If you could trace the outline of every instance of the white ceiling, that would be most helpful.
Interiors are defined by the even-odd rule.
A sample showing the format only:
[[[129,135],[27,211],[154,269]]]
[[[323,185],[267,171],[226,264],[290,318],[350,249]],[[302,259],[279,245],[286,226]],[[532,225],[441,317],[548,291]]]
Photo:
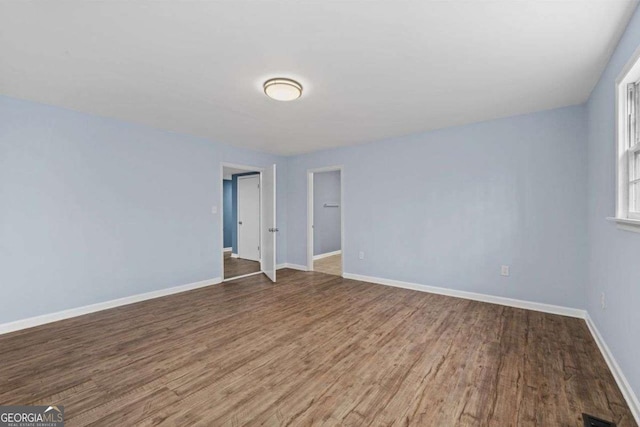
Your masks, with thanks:
[[[49,1],[0,1],[0,93],[208,138],[234,145],[283,154],[294,154],[585,102],[637,3],[631,0],[533,1],[322,0],[260,1]],[[303,98],[287,104],[271,100],[262,94],[261,83],[269,77],[294,77],[304,85]]]

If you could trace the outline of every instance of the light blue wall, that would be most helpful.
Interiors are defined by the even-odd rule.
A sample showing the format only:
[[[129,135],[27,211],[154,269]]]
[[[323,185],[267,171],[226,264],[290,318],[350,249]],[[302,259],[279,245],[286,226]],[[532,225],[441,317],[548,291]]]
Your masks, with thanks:
[[[337,251],[341,249],[340,216],[341,211],[340,202],[340,171],[331,171],[327,172],[314,173],[314,255],[322,254]],[[324,207],[324,203],[337,204],[339,207]]]
[[[584,307],[584,285],[586,281],[587,234],[586,215],[586,112],[582,105],[436,131],[362,145],[329,150],[290,158],[288,168],[288,263],[306,264],[306,170],[313,168],[343,164],[345,226],[343,255],[345,272],[579,308]],[[503,264],[511,266],[511,278],[500,277],[500,268]],[[365,251],[365,260],[358,260],[358,251]]]
[[[636,394],[640,396],[640,283],[640,234],[618,230],[614,223],[608,222],[604,218],[615,216],[615,133],[614,123],[615,103],[615,80],[633,53],[640,45],[640,9],[637,9],[599,82],[592,93],[587,105],[588,117],[588,155],[589,173],[588,186],[589,190],[588,219],[590,243],[589,270],[590,274],[586,295],[587,309]],[[603,312],[600,305],[600,296],[603,291],[606,295],[607,307]]]
[[[217,277],[221,273],[222,222],[220,161],[264,167],[275,162],[279,169],[278,188],[286,188],[286,162],[283,158],[192,137],[20,100],[0,96],[0,283],[2,287],[2,300],[0,304],[0,323]],[[279,191],[277,202],[278,226],[278,262],[284,262],[286,250],[286,191]],[[219,207],[218,214],[211,214],[213,204]]]
[[[234,223],[234,208],[232,196],[232,189],[233,185],[231,180],[223,180],[223,226],[224,248],[232,248],[232,242]]]

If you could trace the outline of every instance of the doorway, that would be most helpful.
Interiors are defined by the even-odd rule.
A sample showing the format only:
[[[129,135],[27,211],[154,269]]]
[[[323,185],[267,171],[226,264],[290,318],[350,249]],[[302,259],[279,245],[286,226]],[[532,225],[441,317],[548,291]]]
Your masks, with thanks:
[[[222,163],[221,167],[222,179],[222,274],[225,281],[264,272],[275,283],[275,229],[275,170],[275,165],[267,169]]]
[[[340,166],[308,170],[308,237],[307,262],[309,270],[333,275],[342,276],[343,270],[343,187],[343,170]]]

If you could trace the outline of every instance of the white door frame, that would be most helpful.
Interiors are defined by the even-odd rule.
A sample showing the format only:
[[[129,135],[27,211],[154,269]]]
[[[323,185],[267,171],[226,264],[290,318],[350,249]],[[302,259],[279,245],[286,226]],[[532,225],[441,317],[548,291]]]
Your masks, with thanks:
[[[219,182],[220,188],[219,208],[220,216],[220,239],[219,246],[221,249],[221,256],[220,260],[221,264],[221,277],[223,281],[237,278],[245,276],[240,276],[228,279],[224,279],[224,219],[223,221],[224,209],[223,201],[224,195],[224,167],[244,170],[247,172],[258,172],[260,179],[260,221],[261,227],[263,222],[263,205],[264,201],[263,196],[263,188],[262,181],[264,168],[255,166],[245,165],[224,162],[220,162],[220,169]],[[246,276],[262,273],[263,269],[262,250],[263,246],[262,237],[262,233],[260,233],[260,271],[256,273],[251,273]]]
[[[307,184],[308,189],[307,194],[307,271],[313,271],[313,252],[314,244],[313,213],[314,209],[313,196],[314,192],[313,183],[313,177],[315,173],[336,171],[340,171],[340,207],[341,211],[340,220],[341,247],[342,253],[342,274],[344,274],[345,234],[344,217],[345,213],[344,206],[344,166],[340,165],[309,169],[307,171]]]

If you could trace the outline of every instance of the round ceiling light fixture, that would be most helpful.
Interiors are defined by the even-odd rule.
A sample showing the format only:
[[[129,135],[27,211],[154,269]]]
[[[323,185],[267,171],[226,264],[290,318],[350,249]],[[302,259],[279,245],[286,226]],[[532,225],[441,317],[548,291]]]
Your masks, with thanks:
[[[286,78],[274,78],[266,81],[263,86],[265,94],[272,99],[280,101],[291,101],[300,97],[302,93],[302,85],[294,80]]]

